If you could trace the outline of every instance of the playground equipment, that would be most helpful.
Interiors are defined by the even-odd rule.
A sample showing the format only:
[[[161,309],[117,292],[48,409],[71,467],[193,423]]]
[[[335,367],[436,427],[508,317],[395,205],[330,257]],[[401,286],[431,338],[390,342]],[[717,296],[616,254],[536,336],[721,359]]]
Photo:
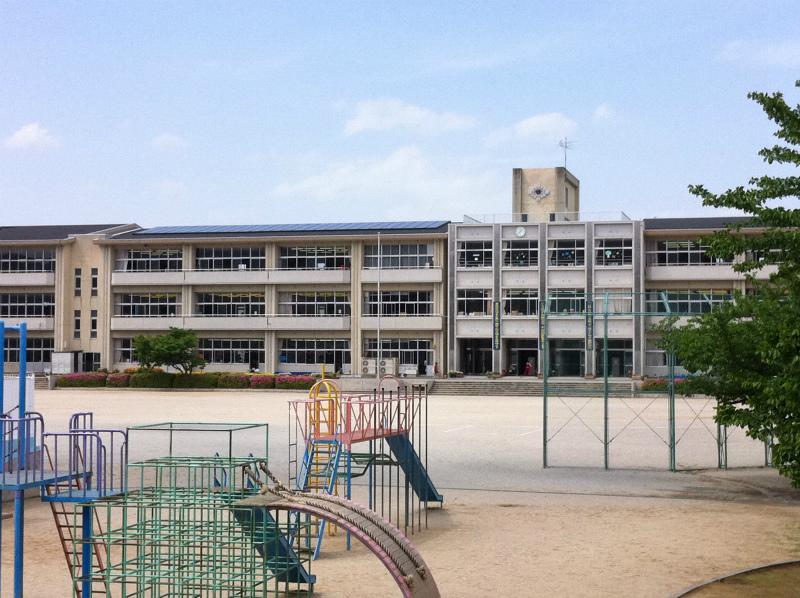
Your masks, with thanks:
[[[443,497],[437,490],[427,472],[427,387],[423,385],[408,385],[393,376],[385,376],[370,394],[343,395],[334,381],[323,379],[313,386],[307,399],[290,400],[289,484],[297,491],[339,496],[352,499],[354,479],[367,476],[365,490],[368,507],[386,518],[407,534],[421,529],[423,512],[426,525],[428,502],[443,503]],[[317,522],[316,542],[310,548],[315,558],[319,557],[327,521],[323,518]],[[366,446],[366,451],[354,452],[354,445]],[[346,546],[350,549],[350,534],[348,530]]]
[[[678,449],[687,439],[687,433],[695,428],[714,443],[714,460],[720,469],[729,468],[728,447],[732,429],[718,424],[708,425],[704,420],[709,418],[708,410],[717,404],[713,397],[702,398],[697,406],[676,392],[676,356],[673,351],[665,350],[667,391],[665,396],[651,396],[634,405],[630,398],[611,397],[610,370],[610,343],[617,339],[631,338],[632,333],[626,326],[647,327],[665,319],[672,325],[680,325],[681,321],[714,308],[715,304],[730,297],[713,296],[699,292],[691,297],[675,298],[667,291],[657,293],[647,292],[604,292],[586,298],[581,309],[561,312],[551,310],[551,303],[557,301],[557,297],[543,297],[540,318],[540,347],[543,352],[543,467],[551,466],[551,443],[572,423],[577,423],[595,440],[602,444],[602,463],[605,470],[611,467],[611,449],[623,435],[632,433],[631,425],[636,421],[666,448],[666,464],[671,472],[682,468],[678,458]],[[551,352],[549,338],[549,325],[560,320],[575,320],[584,319],[587,343],[597,341],[599,375],[603,376],[603,393],[601,397],[588,394],[577,396],[573,389],[566,396],[551,379]],[[597,399],[602,399],[602,430],[596,430],[582,417],[587,410],[596,407]],[[553,405],[560,405],[567,410],[566,420],[552,424]],[[769,443],[763,443],[762,464],[768,466],[771,460]],[[676,411],[680,406],[687,415],[688,422],[681,430]],[[651,409],[664,407],[664,414],[652,415]],[[603,328],[602,336],[593,333],[600,324]],[[581,399],[572,405],[564,396]]]

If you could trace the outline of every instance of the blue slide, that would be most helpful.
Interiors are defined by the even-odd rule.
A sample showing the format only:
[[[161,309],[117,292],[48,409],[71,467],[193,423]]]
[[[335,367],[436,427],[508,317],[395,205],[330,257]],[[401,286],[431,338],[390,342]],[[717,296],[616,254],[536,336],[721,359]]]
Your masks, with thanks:
[[[410,442],[407,435],[398,435],[385,438],[391,450],[416,494],[422,501],[443,503],[443,497],[436,489],[413,446]]]

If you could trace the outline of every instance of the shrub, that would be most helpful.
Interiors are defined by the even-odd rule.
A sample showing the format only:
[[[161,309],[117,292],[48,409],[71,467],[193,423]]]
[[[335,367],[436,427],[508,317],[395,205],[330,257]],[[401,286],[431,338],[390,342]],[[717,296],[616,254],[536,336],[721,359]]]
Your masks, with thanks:
[[[128,387],[129,385],[130,375],[123,373],[113,373],[107,376],[106,383],[108,387]]]
[[[228,388],[235,389],[250,388],[250,378],[247,374],[231,372],[219,375],[218,388]]]
[[[174,374],[156,371],[141,371],[141,372],[130,375],[129,384],[130,387],[139,388],[171,388],[173,385]]]
[[[313,376],[307,375],[278,375],[275,380],[275,387],[279,389],[310,389],[315,384],[316,380]]]
[[[255,374],[250,377],[250,382],[251,388],[258,389],[275,388],[275,376],[271,374]]]
[[[464,377],[464,373],[459,371],[449,371],[447,375],[451,378],[462,378]]]
[[[194,388],[218,388],[219,375],[215,373],[193,373],[191,374],[180,374],[175,376],[173,380],[173,388],[185,388],[189,389]]]
[[[648,378],[643,381],[641,385],[641,390],[647,392],[668,392],[668,380],[665,378]],[[681,385],[686,382],[686,378],[675,378],[675,389],[677,394],[685,394],[686,392],[685,388],[681,388]]]
[[[99,372],[84,372],[78,373],[66,374],[59,377],[57,381],[57,387],[61,388],[74,387],[80,388],[95,387],[102,387],[106,385],[107,374]]]
[[[128,367],[123,370],[123,373],[128,374],[133,374],[141,372],[140,368],[136,367]]]

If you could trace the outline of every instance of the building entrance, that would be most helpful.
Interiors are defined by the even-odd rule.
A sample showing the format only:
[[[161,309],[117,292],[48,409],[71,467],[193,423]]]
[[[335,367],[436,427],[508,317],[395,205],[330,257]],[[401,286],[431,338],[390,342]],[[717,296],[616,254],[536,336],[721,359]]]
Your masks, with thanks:
[[[538,341],[534,339],[527,340],[509,340],[505,341],[505,366],[509,375],[516,376],[528,375],[535,376],[539,373],[537,364],[538,354]],[[529,362],[531,367],[526,367]]]
[[[461,370],[467,375],[483,374],[492,370],[492,344],[491,339],[462,339],[460,342],[460,355],[459,362]]]
[[[551,339],[549,347],[549,364],[551,376],[576,377],[583,376],[585,371],[585,352],[584,341],[580,339]]]
[[[607,374],[611,377],[629,377],[632,375],[633,363],[633,344],[631,339],[608,339],[608,357],[607,361],[609,370]],[[604,376],[603,367],[604,360],[603,355],[603,339],[595,339],[596,371],[598,376]]]

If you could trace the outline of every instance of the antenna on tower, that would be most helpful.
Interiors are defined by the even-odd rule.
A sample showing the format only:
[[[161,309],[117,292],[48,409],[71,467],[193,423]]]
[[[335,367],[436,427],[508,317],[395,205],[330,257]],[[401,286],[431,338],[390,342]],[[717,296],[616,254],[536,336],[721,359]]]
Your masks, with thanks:
[[[572,149],[575,141],[569,141],[566,137],[558,142],[559,147],[563,148],[564,154],[564,167],[566,170],[567,164],[567,151]]]

